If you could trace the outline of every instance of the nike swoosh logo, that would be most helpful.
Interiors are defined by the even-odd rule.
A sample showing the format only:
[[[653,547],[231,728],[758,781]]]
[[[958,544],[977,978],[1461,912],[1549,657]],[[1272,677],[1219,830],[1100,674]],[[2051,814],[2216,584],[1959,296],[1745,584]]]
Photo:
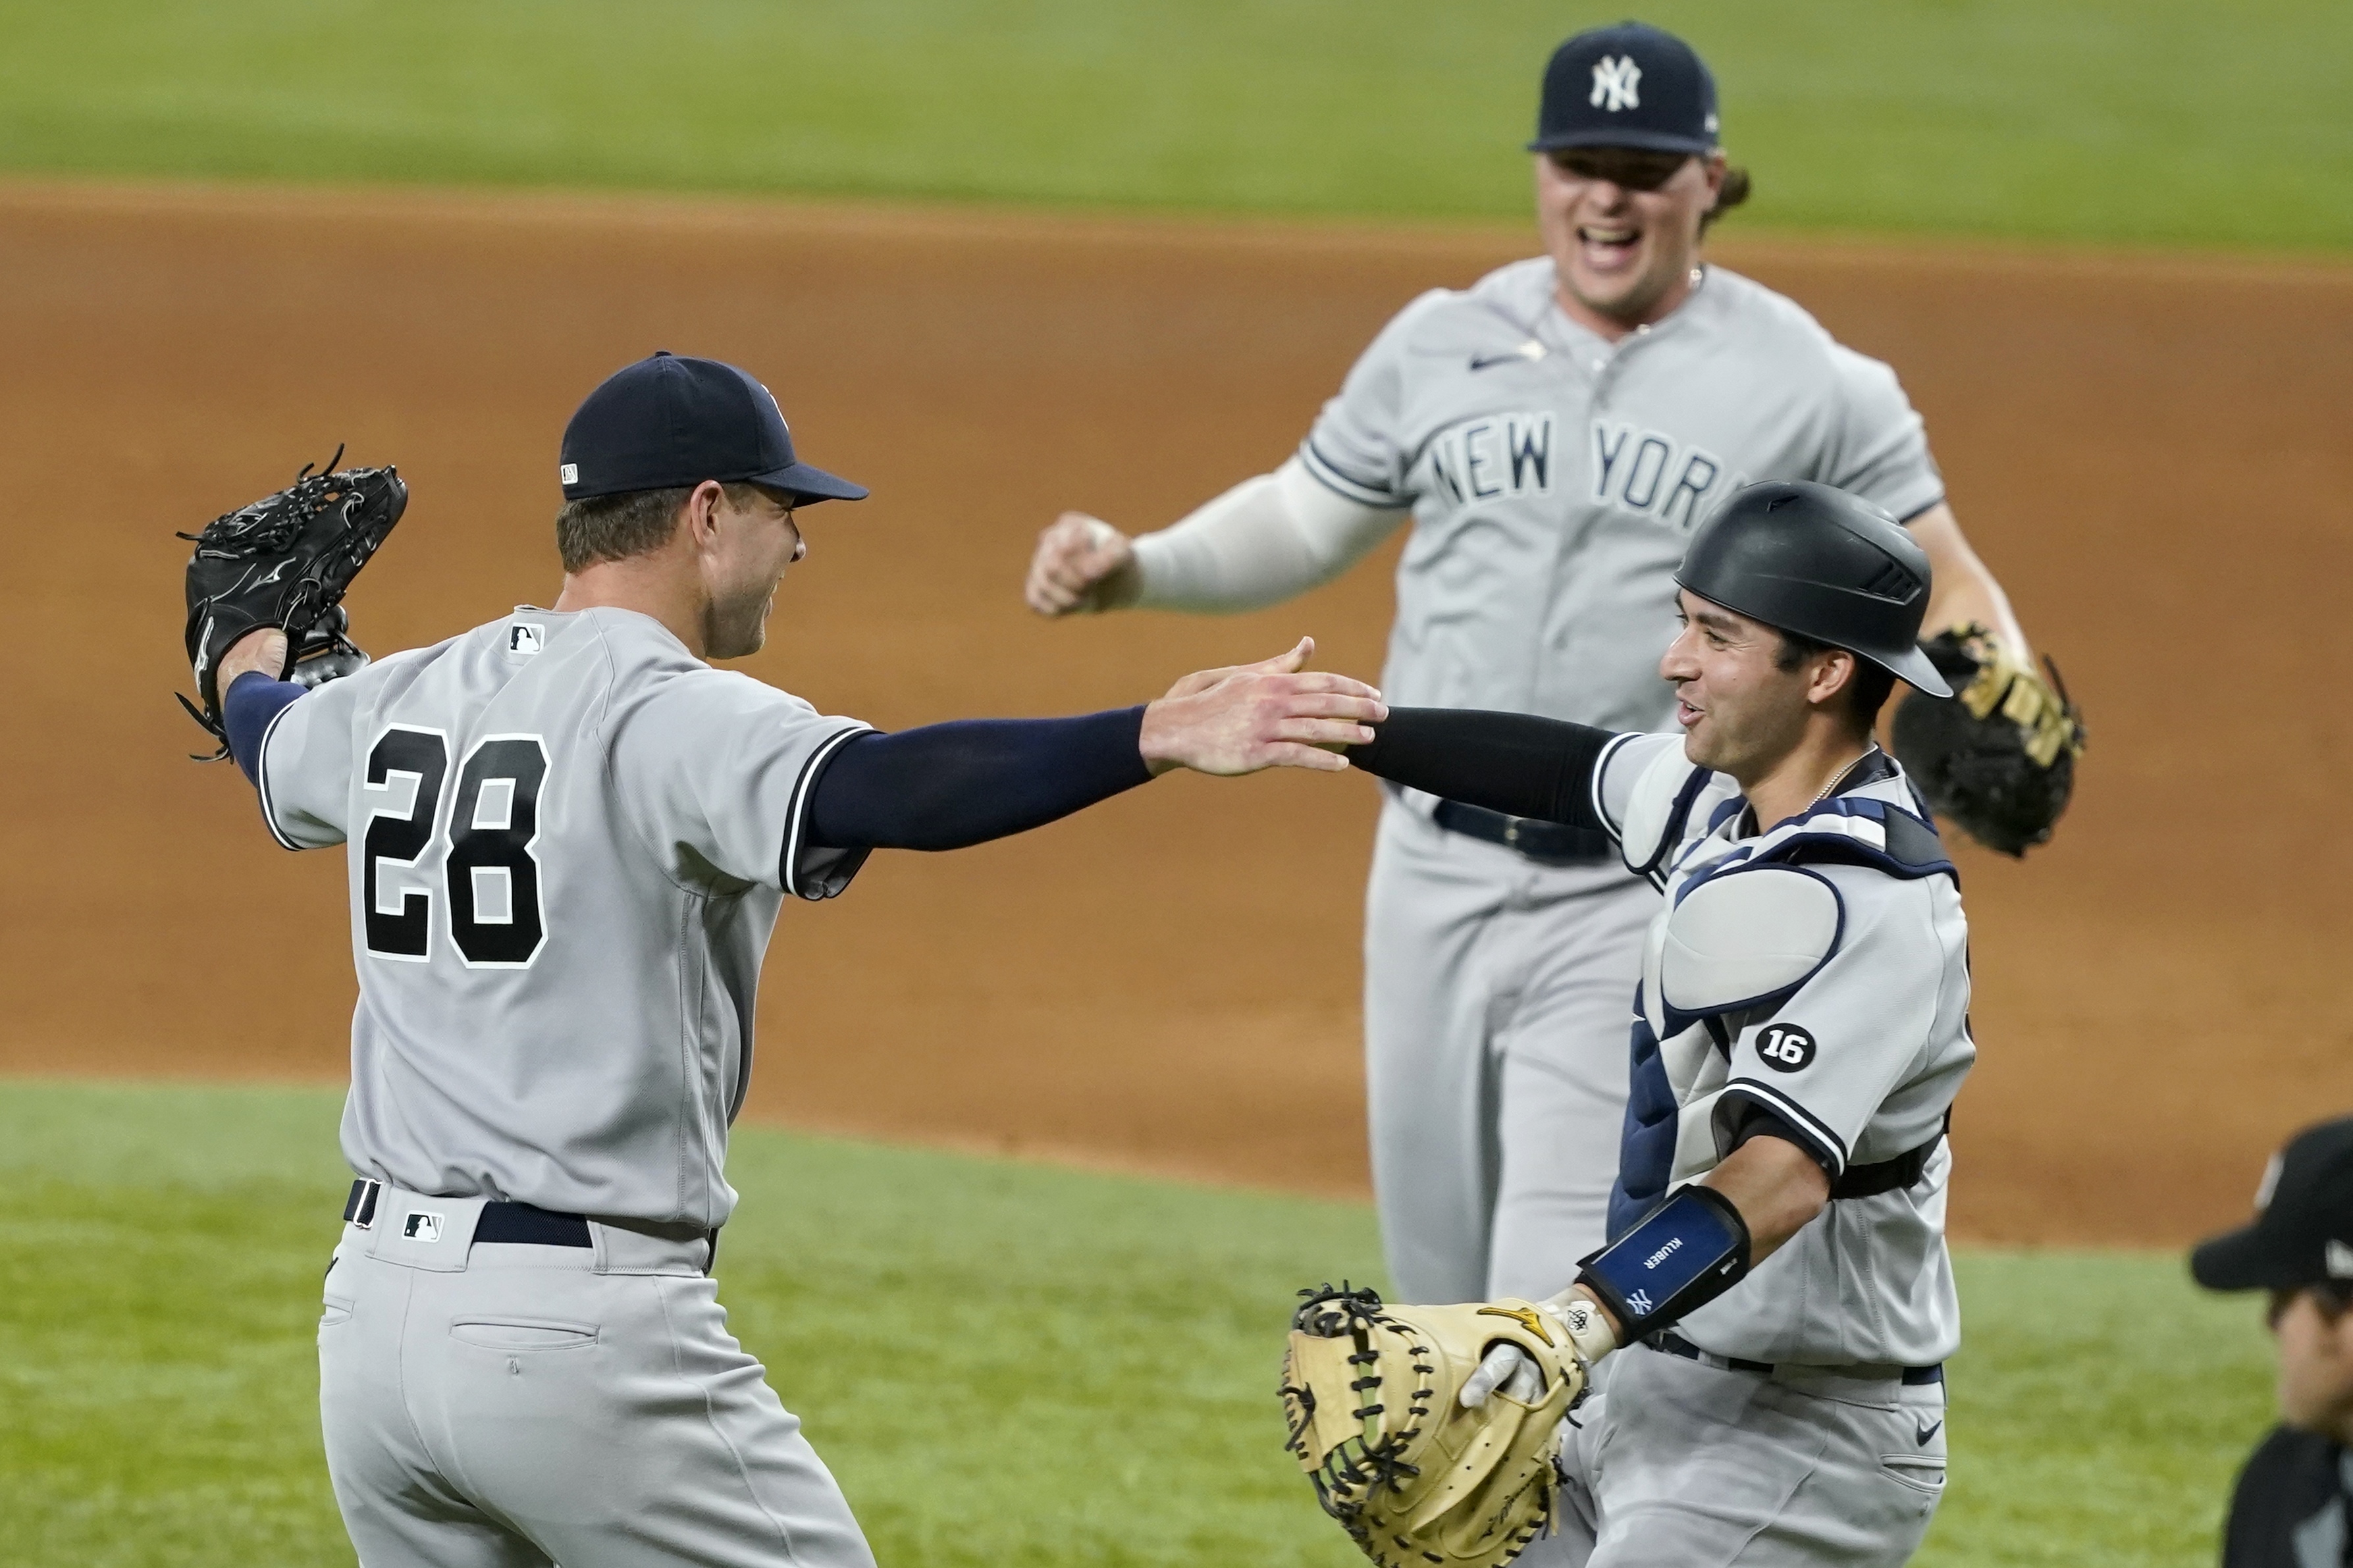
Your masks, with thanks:
[[[1503,354],[1475,355],[1469,361],[1469,369],[1474,373],[1498,365],[1517,361],[1532,363],[1543,357],[1546,352],[1541,344],[1532,340],[1511,351]]]
[[[1936,1422],[1920,1427],[1915,1421],[1916,1440],[1918,1445],[1925,1446],[1940,1429],[1944,1423],[1941,1418]]]

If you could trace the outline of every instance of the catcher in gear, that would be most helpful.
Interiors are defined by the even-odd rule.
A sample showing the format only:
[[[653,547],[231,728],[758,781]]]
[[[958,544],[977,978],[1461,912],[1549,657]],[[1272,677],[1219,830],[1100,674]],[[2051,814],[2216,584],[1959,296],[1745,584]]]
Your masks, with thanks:
[[[1970,1068],[1968,933],[1956,869],[1902,767],[1876,745],[1875,721],[1897,680],[1940,699],[1951,689],[1917,640],[1935,580],[1928,552],[1887,512],[1829,486],[1784,480],[1746,487],[1695,531],[1676,573],[1683,628],[1659,665],[1675,690],[1678,732],[1620,731],[1510,712],[1396,705],[1350,763],[1388,782],[1527,818],[1607,832],[1628,868],[1663,885],[1631,1000],[1629,1098],[1606,1245],[1576,1259],[1570,1289],[1544,1301],[1394,1310],[1395,1331],[1362,1308],[1345,1323],[1303,1313],[1299,1330],[1348,1345],[1324,1349],[1295,1331],[1284,1397],[1294,1443],[1324,1502],[1376,1562],[1497,1564],[1521,1552],[1549,1568],[1795,1568],[1829,1563],[1891,1568],[1912,1556],[1941,1498],[1947,1464],[1942,1363],[1959,1344],[1959,1304],[1944,1244],[1951,1102]],[[1554,1447],[1525,1425],[1574,1396],[1604,1355],[1610,1370]],[[1527,1472],[1535,1456],[1557,1454],[1557,1483]]]
[[[177,535],[196,544],[186,572],[185,647],[198,689],[196,703],[179,696],[179,702],[219,746],[206,761],[225,760],[230,753],[217,674],[223,654],[252,632],[277,627],[286,634],[285,661],[274,677],[308,688],[354,672],[369,660],[348,638],[343,595],[403,515],[408,493],[394,467],[340,469],[341,447],[322,473],[306,465],[292,486],[217,518],[197,533]]]

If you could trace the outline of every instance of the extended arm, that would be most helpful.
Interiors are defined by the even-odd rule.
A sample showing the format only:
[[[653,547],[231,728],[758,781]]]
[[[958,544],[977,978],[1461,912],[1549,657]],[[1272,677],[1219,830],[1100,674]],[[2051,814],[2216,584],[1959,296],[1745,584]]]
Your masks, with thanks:
[[[953,721],[892,734],[868,733],[842,744],[827,761],[810,795],[807,842],[818,848],[955,849],[1035,828],[1142,784],[1152,776],[1138,748],[1144,709],[1140,706],[1076,718]]]
[[[1132,540],[1099,519],[1070,511],[1041,533],[1024,594],[1033,610],[1051,616],[1135,606],[1219,612],[1241,611],[1275,604],[1335,577],[1385,539],[1408,515],[1404,510],[1371,507],[1332,491],[1293,458],[1273,473],[1245,481],[1164,530]]]
[[[1148,705],[1068,719],[951,721],[892,735],[863,735],[840,745],[813,785],[807,841],[817,847],[949,849],[1027,831],[1133,787],[1172,767],[1230,775],[1280,764],[1337,772],[1350,764],[1331,748],[1361,742],[1388,710],[1370,687],[1338,675],[1302,670],[1314,646],[1304,637],[1292,650],[1259,664],[1196,673]]]
[[[1940,502],[1908,521],[1907,529],[1929,556],[1932,574],[1931,599],[1923,620],[1923,638],[1974,622],[1989,629],[2031,668],[2034,662],[2032,652],[2003,589],[1971,547],[1947,504]]]
[[[1371,743],[1349,747],[1348,759],[1355,767],[1404,786],[1510,815],[1594,829],[1608,829],[1593,810],[1590,787],[1594,767],[1613,731],[1522,714],[1470,710],[1396,708],[1379,726]]]

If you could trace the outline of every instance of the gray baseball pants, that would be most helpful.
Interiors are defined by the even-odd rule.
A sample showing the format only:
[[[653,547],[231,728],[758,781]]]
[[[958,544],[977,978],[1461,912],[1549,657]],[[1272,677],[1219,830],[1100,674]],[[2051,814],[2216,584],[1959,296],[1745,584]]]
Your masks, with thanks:
[[[421,1197],[385,1187],[369,1230],[347,1224],[326,1281],[319,1336],[322,1426],[332,1487],[363,1568],[635,1568],[678,1564],[810,1568],[872,1568],[873,1558],[839,1488],[765,1381],[764,1368],[727,1333],[701,1236],[678,1240],[592,1221],[593,1247],[472,1243],[482,1200]]]
[[[1451,1302],[1511,1296],[1540,1300],[1571,1284],[1577,1259],[1602,1245],[1628,1097],[1630,1031],[1643,934],[1660,902],[1657,892],[1614,864],[1546,867],[1510,848],[1445,830],[1392,799],[1382,812],[1367,895],[1365,1009],[1372,1169],[1389,1271],[1401,1301]]]
[[[1556,1534],[1533,1544],[1517,1562],[1525,1568],[1898,1568],[1920,1546],[1942,1494],[1946,1473],[1944,1385],[1905,1385],[1894,1369],[1778,1369],[1772,1373],[1723,1370],[1636,1345],[1601,1363],[1603,1389],[1576,1411],[1560,1461],[1564,1482]]]

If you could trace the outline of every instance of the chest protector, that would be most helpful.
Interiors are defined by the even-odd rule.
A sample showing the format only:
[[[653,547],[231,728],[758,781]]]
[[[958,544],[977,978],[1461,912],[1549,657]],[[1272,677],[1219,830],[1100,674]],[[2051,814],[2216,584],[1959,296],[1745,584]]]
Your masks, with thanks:
[[[1915,808],[1919,799],[1884,756],[1873,756],[1849,793],[1825,800],[1756,839],[1728,844],[1721,833],[1746,805],[1721,778],[1674,756],[1670,764],[1689,777],[1645,779],[1640,795],[1657,804],[1648,812],[1630,808],[1623,850],[1629,867],[1665,882],[1670,906],[1647,944],[1632,1026],[1630,1095],[1609,1219],[1612,1240],[1630,1228],[1678,1183],[1704,1173],[1717,1163],[1714,1104],[1725,1089],[1731,1048],[1742,1029],[1769,1016],[1839,951],[1845,921],[1844,903],[1833,881],[1812,868],[1829,864],[1860,866],[1899,879],[1958,875],[1926,813],[1879,797],[1899,792]],[[1938,1139],[1889,1161],[1847,1167],[1832,1186],[1834,1200],[1894,1190],[1916,1183]],[[1694,832],[1691,820],[1704,812],[1707,826]]]

